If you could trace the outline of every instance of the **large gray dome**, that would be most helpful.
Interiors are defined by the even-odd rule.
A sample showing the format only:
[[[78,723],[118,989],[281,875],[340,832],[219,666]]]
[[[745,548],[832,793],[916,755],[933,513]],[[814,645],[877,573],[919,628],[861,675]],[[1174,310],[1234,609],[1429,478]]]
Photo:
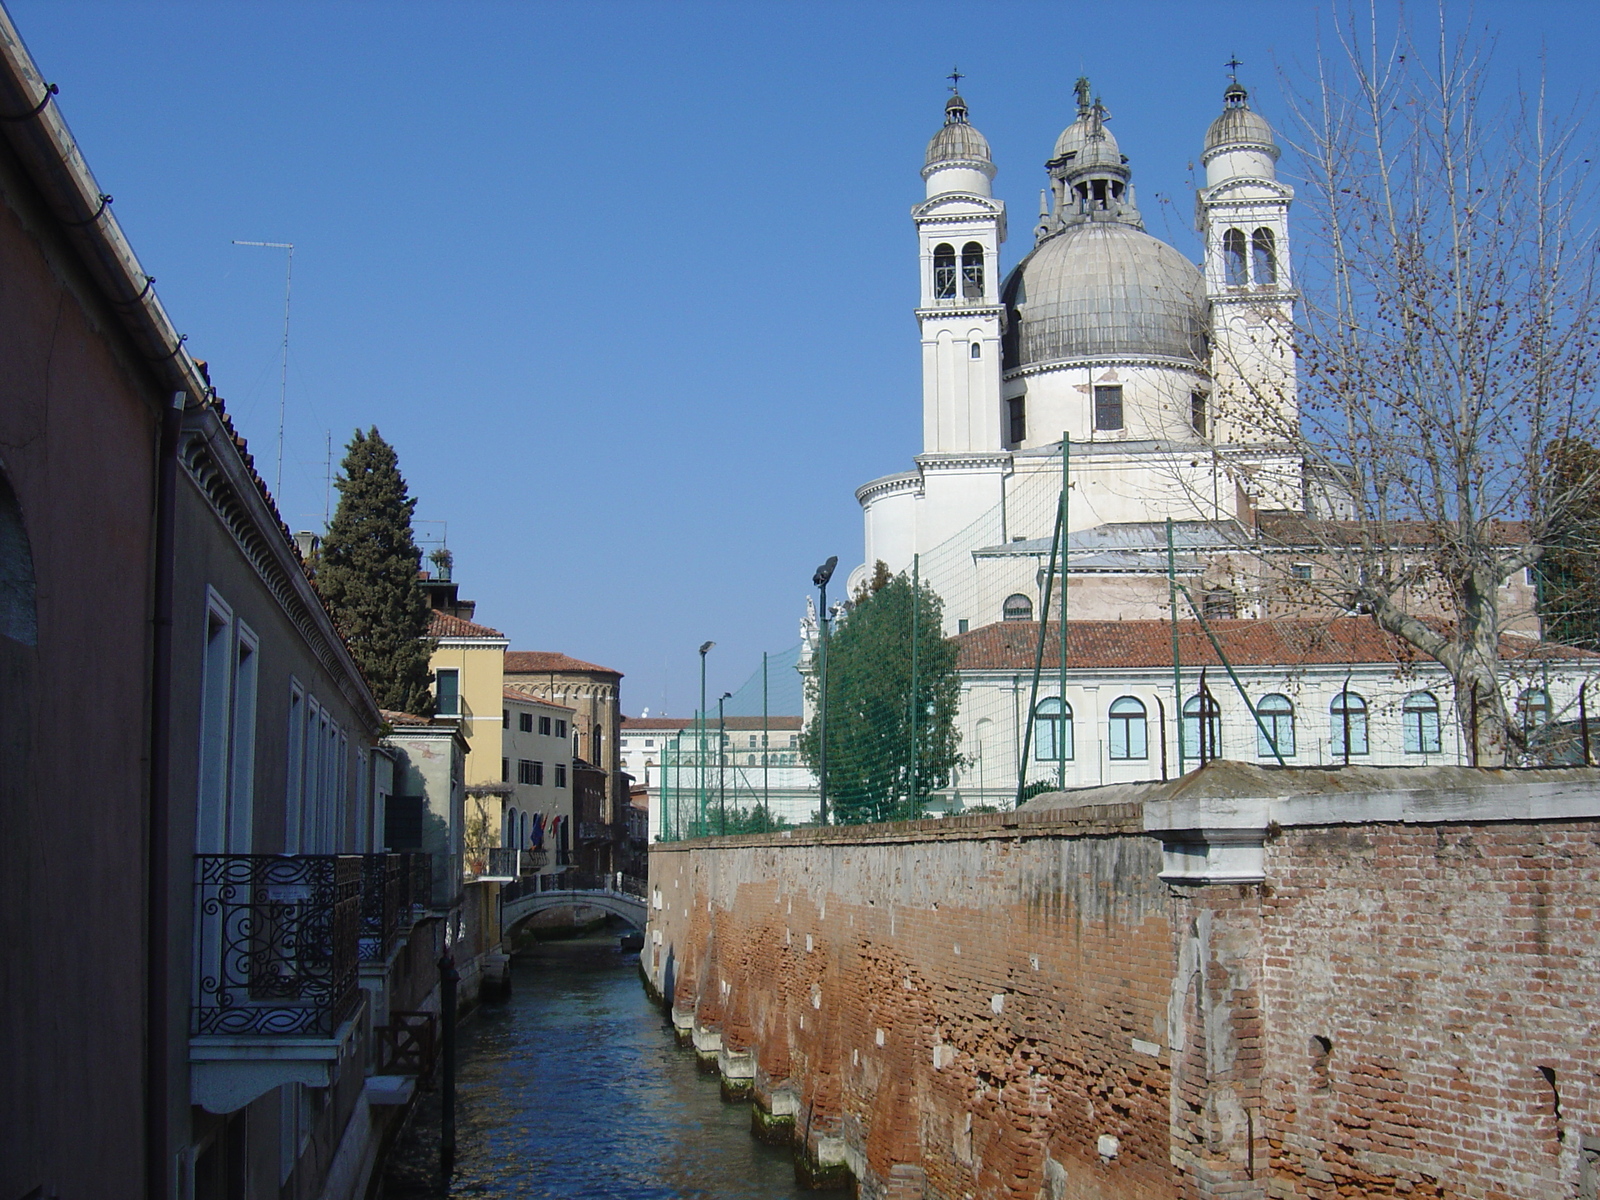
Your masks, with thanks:
[[[1059,361],[1104,356],[1162,357],[1199,363],[1204,359],[1207,304],[1201,272],[1174,248],[1128,224],[1116,221],[1090,221],[1072,226],[1040,243],[1010,274],[1003,287],[1003,300],[1010,312],[1003,363],[1004,370]]]

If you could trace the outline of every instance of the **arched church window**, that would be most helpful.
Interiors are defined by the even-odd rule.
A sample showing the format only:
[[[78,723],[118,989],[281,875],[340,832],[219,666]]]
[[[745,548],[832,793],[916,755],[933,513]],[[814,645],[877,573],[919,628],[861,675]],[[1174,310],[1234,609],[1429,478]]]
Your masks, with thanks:
[[[1274,235],[1271,229],[1263,227],[1255,230],[1252,236],[1252,275],[1255,283],[1259,286],[1275,286],[1277,279],[1277,272]]]
[[[1022,594],[1013,594],[1006,599],[1003,606],[1003,621],[1031,621],[1033,614],[1033,607],[1031,599],[1027,596]]]
[[[1147,711],[1144,704],[1136,697],[1124,696],[1113,702],[1109,711],[1109,757],[1113,760],[1142,760],[1148,757],[1147,734]]]
[[[956,279],[957,275],[955,249],[951,244],[941,243],[934,249],[934,293],[936,299],[953,299],[956,294]]]
[[[1248,285],[1246,254],[1246,240],[1243,231],[1238,229],[1229,229],[1224,233],[1222,247],[1223,255],[1224,281],[1227,287],[1243,287]]]
[[[981,300],[984,289],[984,253],[982,245],[976,242],[969,242],[962,249],[962,297],[969,300]]]
[[[1064,758],[1070,761],[1074,756],[1072,718],[1072,708],[1059,699],[1051,697],[1039,701],[1035,708],[1035,756],[1037,761],[1058,761]]]
[[[1365,699],[1358,694],[1346,691],[1334,697],[1330,706],[1332,754],[1336,757],[1344,757],[1347,752],[1351,755],[1365,755],[1369,753],[1368,729],[1368,709]]]
[[[1438,753],[1441,747],[1440,728],[1440,708],[1437,699],[1430,691],[1416,691],[1407,695],[1402,708],[1403,746],[1404,753]]]
[[[980,342],[975,341],[970,343],[969,357],[974,360],[982,359],[982,347]]]
[[[0,470],[0,634],[24,645],[37,645],[37,624],[34,569],[30,546],[19,502],[4,474]]]
[[[1283,694],[1271,694],[1261,698],[1256,707],[1258,722],[1258,755],[1262,757],[1272,757],[1276,748],[1276,754],[1286,757],[1296,754],[1293,703]]]

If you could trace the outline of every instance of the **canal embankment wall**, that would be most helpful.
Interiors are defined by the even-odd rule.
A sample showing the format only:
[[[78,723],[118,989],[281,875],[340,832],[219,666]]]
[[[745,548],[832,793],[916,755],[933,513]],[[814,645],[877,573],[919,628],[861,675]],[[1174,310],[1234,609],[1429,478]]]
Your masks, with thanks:
[[[1600,1123],[1593,1048],[1600,1028],[1600,771],[1479,772],[1462,769],[1274,772],[1221,763],[1181,781],[1048,796],[1019,812],[656,844],[650,854],[650,922],[641,966],[687,1044],[723,1076],[724,1095],[753,1099],[759,1128],[793,1137],[806,1168],[818,1181],[853,1179],[863,1196],[1090,1198],[1595,1195]]]

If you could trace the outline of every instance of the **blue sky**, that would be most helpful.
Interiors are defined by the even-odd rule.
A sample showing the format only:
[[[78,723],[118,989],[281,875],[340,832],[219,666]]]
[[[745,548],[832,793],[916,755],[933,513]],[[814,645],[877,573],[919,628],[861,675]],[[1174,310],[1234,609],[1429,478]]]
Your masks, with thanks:
[[[711,638],[710,695],[734,689],[759,667],[761,651],[792,646],[813,568],[836,553],[844,573],[862,557],[856,485],[909,467],[920,437],[915,240],[909,220],[925,143],[940,124],[948,71],[958,63],[974,122],[991,140],[1012,227],[1005,265],[1026,253],[1046,156],[1072,112],[1072,82],[1086,72],[1110,109],[1150,231],[1194,255],[1190,171],[1234,54],[1268,119],[1281,118],[1280,81],[1306,78],[1328,7],[1309,3],[572,3],[157,3],[7,0],[13,16],[170,312],[240,423],[270,484],[275,470],[283,278],[282,252],[232,246],[233,238],[295,242],[294,305],[281,508],[292,528],[322,527],[328,433],[336,462],[352,429],[375,424],[395,445],[418,503],[420,537],[448,536],[463,592],[519,649],[557,649],[625,671],[624,710],[687,714],[698,696],[698,644]],[[1537,70],[1542,52],[1559,102],[1583,101],[1600,44],[1600,3],[1452,3],[1450,14],[1494,31],[1496,72],[1506,87]]]

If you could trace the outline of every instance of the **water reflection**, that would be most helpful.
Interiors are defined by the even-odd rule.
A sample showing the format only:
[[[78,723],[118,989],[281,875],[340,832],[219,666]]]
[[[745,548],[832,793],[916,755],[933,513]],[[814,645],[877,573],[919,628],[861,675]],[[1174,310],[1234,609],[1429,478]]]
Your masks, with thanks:
[[[715,1077],[699,1074],[693,1054],[676,1049],[670,1027],[645,996],[637,974],[637,954],[618,954],[615,937],[548,944],[514,966],[513,997],[502,1005],[488,1005],[463,1028],[459,1086],[459,1157],[450,1195],[483,1197],[618,1198],[624,1200],[792,1200],[815,1195],[796,1188],[789,1151],[762,1145],[749,1135],[749,1106],[722,1103]]]

